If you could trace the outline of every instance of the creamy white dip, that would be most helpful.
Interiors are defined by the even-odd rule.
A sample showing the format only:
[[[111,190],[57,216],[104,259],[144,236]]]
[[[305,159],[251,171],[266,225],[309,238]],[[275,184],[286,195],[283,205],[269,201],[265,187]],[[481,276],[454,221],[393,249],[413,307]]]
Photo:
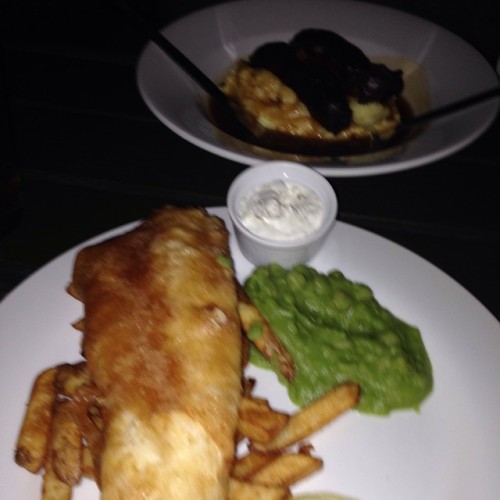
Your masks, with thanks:
[[[319,195],[309,188],[301,184],[279,180],[275,180],[264,184],[253,190],[241,200],[239,208],[239,217],[243,225],[252,232],[262,237],[279,241],[298,239],[311,233],[319,227],[324,215],[324,208]]]

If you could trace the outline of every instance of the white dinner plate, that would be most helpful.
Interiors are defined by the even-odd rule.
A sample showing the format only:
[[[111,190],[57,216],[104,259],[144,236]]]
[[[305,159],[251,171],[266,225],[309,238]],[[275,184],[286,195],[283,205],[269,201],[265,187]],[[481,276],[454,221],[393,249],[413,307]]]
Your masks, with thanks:
[[[468,292],[440,270],[411,252],[377,235],[338,221],[321,253],[309,264],[320,270],[340,269],[347,277],[370,285],[380,303],[404,320],[419,327],[433,365],[436,387],[418,412],[399,411],[387,417],[370,416],[352,411],[344,415],[312,438],[315,453],[324,460],[324,469],[298,485],[293,492],[333,491],[361,500],[497,500],[500,489],[500,390],[500,326],[496,319]],[[2,498],[29,500],[40,498],[41,479],[14,464],[13,457],[16,437],[34,376],[41,370],[54,364],[80,360],[80,334],[70,326],[81,314],[81,305],[66,293],[76,251],[83,246],[121,232],[134,225],[127,225],[94,238],[63,254],[35,273],[4,299],[0,306],[0,402],[0,479]],[[256,393],[268,398],[273,406],[289,411],[294,409],[273,373],[248,367],[248,375],[257,378]],[[231,246],[238,276],[241,281],[251,272],[252,266],[238,250],[235,238],[231,235]],[[98,490],[92,482],[85,481],[75,489],[74,500],[98,500]],[[230,228],[227,209],[218,207],[209,210],[223,217]]]
[[[193,13],[165,27],[162,32],[212,80],[218,82],[232,62],[251,53],[260,44],[270,41],[287,41],[302,28],[322,28],[335,31],[362,49],[369,57],[404,69],[407,97],[416,112],[422,112],[494,87],[499,82],[495,71],[477,50],[457,36],[437,25],[416,16],[383,6],[350,0],[239,0],[210,7]],[[295,159],[288,156],[270,155],[222,133],[208,120],[205,112],[207,97],[192,80],[153,43],[149,43],[138,58],[137,81],[142,98],[155,116],[172,131],[196,146],[227,159],[249,165],[265,159]],[[490,126],[498,110],[499,100],[495,99],[456,114],[430,123],[423,132],[390,153],[312,162],[301,156],[298,161],[312,165],[325,176],[362,176],[389,173],[424,165],[455,153],[476,139]]]

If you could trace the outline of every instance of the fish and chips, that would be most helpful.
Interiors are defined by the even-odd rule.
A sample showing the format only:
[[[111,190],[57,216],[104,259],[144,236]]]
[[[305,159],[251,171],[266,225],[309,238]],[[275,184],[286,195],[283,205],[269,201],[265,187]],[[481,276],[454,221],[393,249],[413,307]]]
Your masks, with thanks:
[[[42,473],[42,500],[70,500],[74,488],[84,477],[95,481],[103,499],[226,498],[231,500],[292,498],[291,486],[321,469],[324,464],[307,441],[314,433],[358,403],[359,386],[347,383],[338,387],[314,403],[291,414],[274,408],[271,402],[254,394],[255,381],[245,378],[245,344],[252,341],[252,335],[247,335],[252,323],[263,321],[246,297],[243,306],[232,266],[224,264],[229,255],[228,233],[222,220],[201,209],[165,207],[128,233],[83,249],[77,256],[68,292],[84,304],[84,319],[75,323],[82,332],[82,363],[53,365],[36,376],[16,443],[15,462],[32,473]],[[278,360],[285,377],[293,376],[293,363],[270,329],[255,346],[264,354]]]

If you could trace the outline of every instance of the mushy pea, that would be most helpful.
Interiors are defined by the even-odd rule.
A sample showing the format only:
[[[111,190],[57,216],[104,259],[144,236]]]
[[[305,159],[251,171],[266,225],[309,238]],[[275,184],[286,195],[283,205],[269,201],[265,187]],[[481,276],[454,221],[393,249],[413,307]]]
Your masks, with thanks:
[[[273,329],[296,363],[296,377],[290,382],[279,376],[277,367],[262,358],[256,349],[251,350],[250,360],[253,364],[275,370],[281,382],[287,386],[290,399],[299,406],[304,406],[322,395],[334,386],[346,381],[355,381],[361,386],[361,396],[357,408],[360,412],[384,415],[396,409],[411,408],[418,410],[420,404],[432,390],[433,381],[431,364],[418,329],[404,322],[378,303],[369,287],[349,280],[337,269],[325,274],[305,265],[298,265],[291,269],[285,269],[276,264],[257,267],[245,283],[246,291]]]

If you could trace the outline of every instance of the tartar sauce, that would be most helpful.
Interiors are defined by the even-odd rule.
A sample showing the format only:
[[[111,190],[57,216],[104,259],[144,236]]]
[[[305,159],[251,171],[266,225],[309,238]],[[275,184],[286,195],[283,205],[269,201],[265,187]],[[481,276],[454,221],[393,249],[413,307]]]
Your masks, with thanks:
[[[241,201],[239,209],[239,216],[242,223],[246,228],[259,236],[274,240],[291,240],[300,238],[309,234],[319,227],[324,215],[324,209],[320,197],[311,189],[301,184],[279,180],[275,180],[264,184],[253,190]]]

